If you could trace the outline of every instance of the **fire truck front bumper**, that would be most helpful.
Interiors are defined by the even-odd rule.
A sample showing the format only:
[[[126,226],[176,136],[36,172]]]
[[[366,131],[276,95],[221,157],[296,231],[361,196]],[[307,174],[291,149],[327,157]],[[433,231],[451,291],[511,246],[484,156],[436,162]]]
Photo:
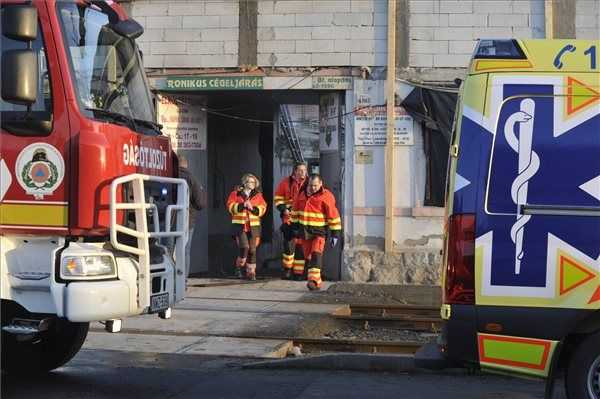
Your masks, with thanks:
[[[131,291],[128,283],[122,280],[114,280],[110,281],[97,281],[71,282],[64,288],[64,316],[69,320],[73,322],[85,322],[101,320],[117,319],[127,316],[131,313],[130,304]]]
[[[160,314],[175,305],[175,268],[170,256],[160,256],[160,263],[152,264],[150,269],[149,306],[145,307],[140,307],[139,276],[139,263],[130,256],[114,256],[117,273],[114,277],[105,279],[68,281],[60,286],[64,293],[53,297],[62,298],[62,316],[73,322],[84,322],[117,319],[148,313],[155,313]],[[166,255],[166,248],[161,252]]]

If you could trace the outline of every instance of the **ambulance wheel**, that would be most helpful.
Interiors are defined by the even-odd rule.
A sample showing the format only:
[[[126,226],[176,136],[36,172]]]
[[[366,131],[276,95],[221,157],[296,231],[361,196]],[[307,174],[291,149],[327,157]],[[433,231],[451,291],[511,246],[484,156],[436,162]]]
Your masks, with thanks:
[[[1,371],[11,374],[19,374],[44,373],[62,366],[74,357],[83,345],[89,329],[89,323],[74,323],[64,320],[56,319],[47,331],[42,332],[33,337],[25,337],[2,331],[1,340]]]
[[[600,332],[586,338],[576,349],[569,361],[566,380],[566,386],[568,398],[573,399],[600,399]]]

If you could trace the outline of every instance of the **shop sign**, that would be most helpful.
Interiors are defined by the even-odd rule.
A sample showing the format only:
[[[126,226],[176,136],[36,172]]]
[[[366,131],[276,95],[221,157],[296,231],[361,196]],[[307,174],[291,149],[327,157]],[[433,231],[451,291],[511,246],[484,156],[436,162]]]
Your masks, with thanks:
[[[360,108],[355,112],[354,121],[355,145],[359,146],[382,145],[386,145],[387,139],[387,118],[385,105],[377,107]],[[401,107],[395,107],[395,118],[394,145],[414,145],[414,122],[412,117]]]
[[[163,133],[170,137],[171,143],[174,150],[206,150],[206,139],[207,119],[204,102],[204,97],[191,95],[172,95],[160,94],[158,97],[157,105],[158,122],[163,125]]]
[[[352,90],[352,77],[336,76],[316,76],[312,78],[312,89],[331,90]]]
[[[166,91],[178,91],[233,90],[263,90],[263,76],[170,76],[156,81],[156,89]]]

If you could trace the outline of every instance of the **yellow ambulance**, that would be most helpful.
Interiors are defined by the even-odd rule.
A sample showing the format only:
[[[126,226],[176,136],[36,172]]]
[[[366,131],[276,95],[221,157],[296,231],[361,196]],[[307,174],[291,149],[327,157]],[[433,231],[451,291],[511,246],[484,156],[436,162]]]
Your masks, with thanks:
[[[448,360],[494,372],[517,374],[548,379],[547,396],[551,394],[553,377],[564,371],[569,399],[600,399],[600,40],[480,40],[470,64],[468,74],[461,87],[450,157],[447,193],[447,222],[445,242],[442,315],[446,323],[441,345]]]

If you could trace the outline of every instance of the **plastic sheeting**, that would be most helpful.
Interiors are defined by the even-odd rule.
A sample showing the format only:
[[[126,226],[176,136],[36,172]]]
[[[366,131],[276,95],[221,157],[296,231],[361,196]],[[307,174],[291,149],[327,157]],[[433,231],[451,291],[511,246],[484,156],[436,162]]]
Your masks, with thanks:
[[[413,90],[405,97],[401,104],[414,119],[422,124],[424,139],[424,149],[427,159],[427,178],[424,202],[424,206],[444,206],[446,179],[448,163],[449,150],[452,134],[453,120],[458,96],[456,91],[443,88],[438,88],[418,86],[414,86]]]

